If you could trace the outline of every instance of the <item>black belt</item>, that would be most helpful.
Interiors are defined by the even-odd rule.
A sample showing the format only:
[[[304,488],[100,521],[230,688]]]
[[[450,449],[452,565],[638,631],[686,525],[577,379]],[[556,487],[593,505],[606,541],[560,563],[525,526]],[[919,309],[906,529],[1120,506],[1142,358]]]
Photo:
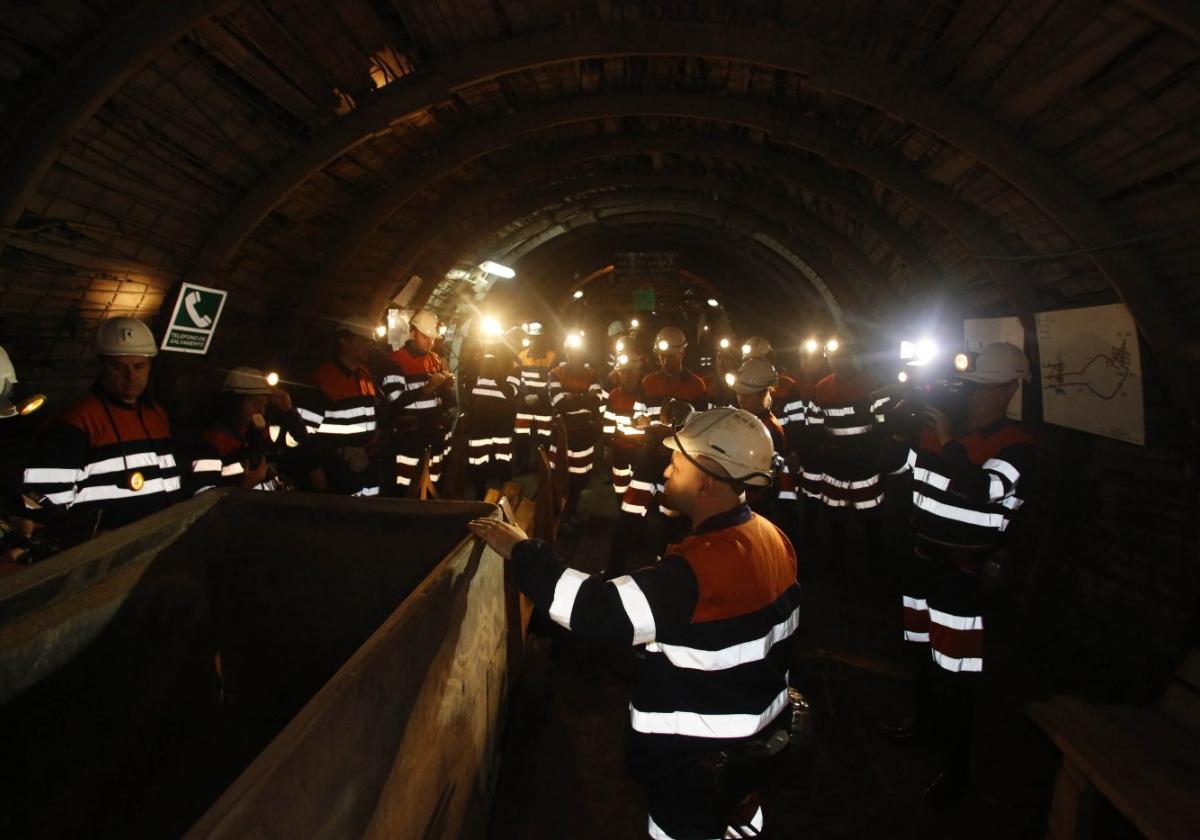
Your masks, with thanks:
[[[933,563],[952,565],[963,571],[973,575],[979,575],[984,563],[997,549],[993,546],[958,546],[948,545],[917,534],[914,543],[914,552],[918,557]]]

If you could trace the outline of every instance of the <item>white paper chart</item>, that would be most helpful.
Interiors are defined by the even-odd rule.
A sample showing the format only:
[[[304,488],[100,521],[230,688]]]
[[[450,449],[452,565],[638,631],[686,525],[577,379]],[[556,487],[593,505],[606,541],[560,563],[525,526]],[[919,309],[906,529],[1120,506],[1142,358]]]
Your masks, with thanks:
[[[1025,337],[1023,328],[1018,318],[1014,316],[1007,317],[980,319],[968,319],[964,321],[964,337],[966,350],[977,353],[987,344],[997,342],[1007,342],[1023,350]],[[1007,408],[1007,417],[1018,421],[1022,419],[1022,389],[1018,389],[1011,399]]]
[[[1142,374],[1137,333],[1132,317],[1124,305],[1113,305],[1038,313],[1036,317],[1043,393],[1044,418],[1048,422],[1137,444],[1145,444]]]

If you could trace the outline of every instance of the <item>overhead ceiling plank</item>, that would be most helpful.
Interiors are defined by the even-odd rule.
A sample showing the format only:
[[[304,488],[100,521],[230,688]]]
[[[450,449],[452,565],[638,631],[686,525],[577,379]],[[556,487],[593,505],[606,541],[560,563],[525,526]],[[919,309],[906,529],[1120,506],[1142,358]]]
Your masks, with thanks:
[[[232,0],[143,0],[116,17],[66,62],[16,124],[3,151],[4,167],[0,168],[0,227],[14,227],[53,163],[89,120],[130,78],[206,18],[233,4]]]
[[[287,195],[328,162],[391,123],[446,98],[455,89],[530,67],[600,56],[686,55],[737,61],[804,75],[807,90],[847,97],[924,128],[962,149],[1022,192],[1072,238],[1127,303],[1152,346],[1166,358],[1172,354],[1181,334],[1173,316],[1159,295],[1152,268],[1136,250],[1111,247],[1123,237],[1093,197],[1060,168],[1010,130],[933,87],[919,72],[826,46],[791,33],[754,28],[643,21],[535,33],[481,46],[455,59],[414,73],[385,90],[376,102],[355,111],[297,150],[291,159],[266,176],[220,224],[201,253],[218,267],[224,264],[252,229]]]

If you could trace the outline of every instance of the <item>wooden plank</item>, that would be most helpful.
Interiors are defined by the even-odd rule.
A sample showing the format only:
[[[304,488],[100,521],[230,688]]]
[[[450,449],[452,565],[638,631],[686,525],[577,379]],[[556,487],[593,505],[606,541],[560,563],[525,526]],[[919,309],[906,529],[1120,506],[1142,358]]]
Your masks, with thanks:
[[[1098,797],[1096,789],[1074,765],[1064,759],[1057,776],[1048,823],[1047,840],[1086,840],[1091,837],[1093,820]]]
[[[321,71],[312,57],[292,39],[287,37],[281,29],[256,4],[248,3],[241,6],[230,18],[256,45],[260,51],[314,102],[327,124],[338,102],[334,94],[334,83]]]
[[[294,85],[290,78],[286,77],[222,25],[207,20],[199,26],[196,33],[209,49],[215,58],[242,76],[300,119],[312,125],[322,125],[325,121],[326,114],[305,93]]]
[[[1200,752],[1193,743],[1179,744],[1184,732],[1176,726],[1174,739],[1164,733],[1160,725],[1150,718],[1152,711],[1138,709],[1140,716],[1124,712],[1118,715],[1090,708],[1064,726],[1053,741],[1063,752],[1064,759],[1079,769],[1109,801],[1131,820],[1135,826],[1150,838],[1192,838],[1200,836],[1200,797],[1195,796],[1200,787]],[[1180,761],[1181,754],[1191,756],[1191,761]],[[1159,716],[1164,724],[1170,722]]]

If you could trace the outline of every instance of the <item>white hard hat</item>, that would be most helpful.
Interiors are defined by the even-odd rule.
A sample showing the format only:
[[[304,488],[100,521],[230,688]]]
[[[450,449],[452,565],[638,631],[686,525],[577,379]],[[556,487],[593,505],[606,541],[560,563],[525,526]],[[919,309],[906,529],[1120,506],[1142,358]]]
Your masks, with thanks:
[[[1015,380],[1030,381],[1030,368],[1028,360],[1023,351],[1011,343],[1003,342],[996,342],[985,345],[968,368],[957,373],[959,378],[978,383],[989,384],[1007,383]]]
[[[624,322],[620,320],[612,320],[607,328],[607,333],[608,337],[616,337],[624,333],[626,329]]]
[[[525,325],[525,333],[530,336],[538,336],[542,334],[543,328],[541,322],[531,322]]]
[[[3,347],[0,347],[0,389],[6,389],[11,384],[16,384],[18,380],[14,366],[9,356]]]
[[[414,315],[410,321],[410,328],[416,330],[428,338],[435,339],[439,336],[439,320],[436,314],[429,310],[421,310]]]
[[[713,477],[736,484],[761,487],[770,485],[773,475],[774,446],[770,435],[764,424],[752,414],[740,409],[721,407],[697,413],[673,436],[663,441],[667,447],[682,454],[702,471]],[[728,479],[712,472],[695,459],[704,457],[720,465],[729,475]]]
[[[656,336],[654,344],[654,348],[656,352],[682,352],[687,346],[687,341],[683,331],[676,327],[672,326],[668,326],[661,329]]]
[[[222,386],[222,390],[242,395],[269,395],[272,391],[265,374],[260,370],[246,366],[239,366],[228,373]]]
[[[754,336],[747,339],[742,346],[743,356],[746,359],[751,359],[764,358],[772,352],[772,348],[768,340],[759,336]]]
[[[350,318],[340,322],[337,329],[337,333],[344,333],[374,341],[376,337],[376,333],[374,327],[360,321]]]
[[[105,319],[99,326],[96,339],[98,354],[106,356],[140,356],[149,358],[157,355],[158,348],[151,330],[141,321],[132,317],[121,316]]]
[[[18,412],[11,399],[14,386],[18,382],[15,369],[6,351],[0,346],[0,418],[6,418],[16,416]]]
[[[778,382],[778,374],[775,368],[766,358],[748,358],[741,366],[730,384],[733,390],[739,394],[750,394],[765,390]]]

